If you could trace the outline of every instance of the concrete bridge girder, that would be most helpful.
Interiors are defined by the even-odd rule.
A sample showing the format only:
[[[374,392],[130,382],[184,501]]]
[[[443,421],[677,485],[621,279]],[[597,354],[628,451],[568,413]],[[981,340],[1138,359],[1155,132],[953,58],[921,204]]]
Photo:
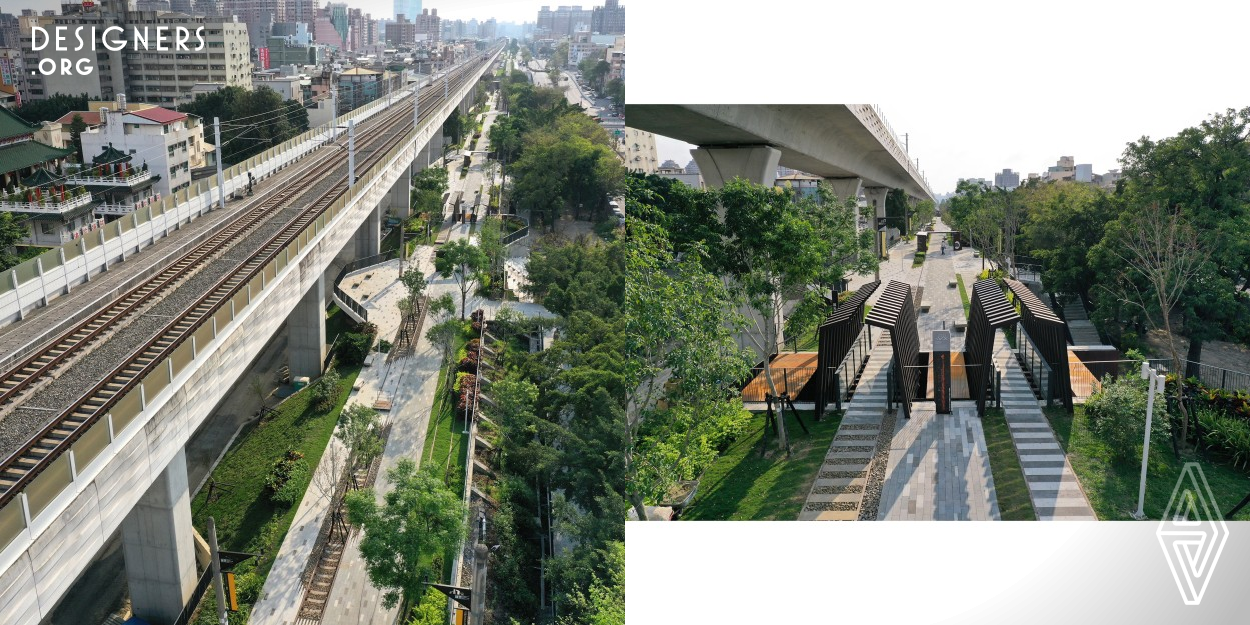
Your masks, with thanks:
[[[740,177],[750,182],[771,187],[775,181],[777,168],[781,154],[781,150],[765,145],[734,147],[700,147],[690,151],[699,168],[707,187],[719,189],[736,177]]]
[[[106,540],[123,525],[160,479],[166,496],[179,480],[168,472],[171,462],[184,454],[184,446],[272,337],[317,285],[324,302],[324,278],[338,252],[354,242],[359,226],[378,214],[378,208],[398,178],[404,178],[421,147],[440,132],[441,122],[430,122],[385,166],[368,181],[362,176],[349,202],[260,290],[251,295],[230,321],[221,322],[208,345],[200,345],[194,358],[167,381],[144,396],[142,411],[127,423],[99,422],[96,427],[109,427],[108,445],[85,467],[69,465],[73,480],[27,522],[18,536],[0,550],[0,624],[35,625],[47,617],[81,572],[90,564]],[[165,515],[190,547],[192,533],[189,511],[185,516],[174,513],[175,505]],[[180,558],[167,558],[166,568],[180,590],[185,581]],[[452,93],[452,100],[441,105],[434,119],[443,119],[463,96]],[[189,549],[190,577],[194,584],[194,554]],[[318,328],[324,333],[324,305],[320,306]],[[186,490],[185,466],[180,488]]]

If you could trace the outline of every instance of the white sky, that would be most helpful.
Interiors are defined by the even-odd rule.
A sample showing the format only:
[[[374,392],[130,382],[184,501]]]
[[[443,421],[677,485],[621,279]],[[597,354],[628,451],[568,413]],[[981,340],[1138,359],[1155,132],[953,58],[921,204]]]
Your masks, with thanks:
[[[877,103],[899,136],[909,132],[910,156],[918,157],[935,193],[952,192],[958,178],[992,178],[1001,169],[1041,173],[1065,154],[1101,173],[1117,167],[1126,143],[1146,135],[1159,139],[1205,120],[1211,113],[1250,105],[1250,86],[1241,70],[1250,4],[1197,0],[1165,12],[1148,11],[1142,4],[1112,1],[1082,4],[1079,10],[1043,11],[1040,5],[967,0],[939,3],[899,0],[811,5],[790,0],[769,3],[767,11],[714,11],[719,2],[698,1],[631,7],[630,24],[648,24],[631,34],[629,101],[633,103]],[[688,146],[677,141],[659,140],[659,159],[689,162]],[[731,45],[727,33],[753,33],[772,32],[772,38],[749,45]],[[666,42],[660,50],[645,43]]]

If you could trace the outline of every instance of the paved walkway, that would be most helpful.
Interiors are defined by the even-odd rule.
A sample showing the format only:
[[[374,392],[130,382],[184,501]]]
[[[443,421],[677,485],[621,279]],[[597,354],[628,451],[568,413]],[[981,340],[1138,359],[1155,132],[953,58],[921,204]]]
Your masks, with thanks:
[[[850,402],[844,405],[845,413],[802,510],[798,520],[858,520],[864,501],[866,491],[879,492],[880,476],[876,479],[877,489],[869,488],[873,463],[882,464],[885,458],[875,459],[879,451],[889,452],[888,446],[879,445],[886,403],[886,379],[885,366],[892,360],[891,345],[888,333],[873,329],[876,340],[861,378],[860,384]]]
[[[997,333],[995,347],[995,367],[1004,373],[1002,379],[1002,396],[1004,412],[1025,478],[1033,505],[1039,520],[1097,520],[1079,482],[1055,436],[1002,333]]]
[[[996,520],[1000,518],[982,427],[973,401],[952,401],[952,415],[936,415],[934,403],[913,402],[910,420],[900,419],[891,444],[887,474],[882,490],[878,520]]]

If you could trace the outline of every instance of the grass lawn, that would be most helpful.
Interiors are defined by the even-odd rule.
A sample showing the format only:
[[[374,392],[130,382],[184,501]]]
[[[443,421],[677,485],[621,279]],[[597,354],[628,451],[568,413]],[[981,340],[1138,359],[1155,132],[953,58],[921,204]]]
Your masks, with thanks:
[[[968,317],[970,309],[970,300],[961,274],[956,273],[957,284],[965,315],[965,320]]]
[[[766,436],[763,430],[764,413],[755,413],[747,432],[727,450],[702,476],[696,497],[683,513],[682,518],[692,520],[796,520],[840,423],[841,414],[830,410],[823,421],[816,423],[811,411],[800,411],[812,434],[804,434],[792,418],[787,417],[786,426],[792,453],[788,460],[770,431]]]
[[[1002,408],[990,408],[987,412],[982,424],[988,449],[990,465],[1000,513],[1002,520],[1036,520],[1036,515],[1032,505],[1027,486]]]
[[[224,550],[265,554],[262,558],[245,563],[235,570],[242,574],[253,570],[262,584],[299,505],[271,503],[265,484],[275,462],[291,448],[302,452],[309,469],[309,477],[305,478],[305,488],[330,438],[341,409],[359,372],[359,366],[341,369],[340,393],[336,407],[325,413],[312,408],[310,392],[302,391],[291,396],[277,408],[277,414],[260,423],[253,424],[241,434],[212,473],[212,479],[216,484],[212,503],[206,501],[209,489],[206,485],[192,502],[193,522],[202,535],[207,536],[207,518],[214,517],[220,547]],[[199,623],[215,622],[211,610],[203,609]],[[251,608],[247,606],[240,609],[245,614]]]
[[[1106,520],[1130,520],[1137,506],[1140,472],[1140,460],[1125,464],[1112,462],[1109,448],[1089,430],[1083,406],[1077,404],[1072,415],[1067,415],[1061,407],[1048,408],[1046,412],[1099,519]],[[1228,511],[1250,492],[1250,475],[1191,452],[1184,452],[1178,461],[1169,446],[1151,446],[1151,466],[1148,471],[1144,511],[1149,519],[1159,520],[1164,512],[1185,463],[1198,462],[1211,489],[1217,508],[1221,514]],[[1236,514],[1234,520],[1250,520],[1250,506]]]
[[[456,400],[445,386],[447,379],[447,371],[445,367],[440,372],[428,426],[426,439],[422,457],[422,466],[431,465],[441,468],[447,484],[455,493],[463,492],[468,436],[462,433],[465,429],[463,420],[456,409]],[[453,354],[459,352],[468,341],[468,337],[462,335],[457,338],[452,350]]]

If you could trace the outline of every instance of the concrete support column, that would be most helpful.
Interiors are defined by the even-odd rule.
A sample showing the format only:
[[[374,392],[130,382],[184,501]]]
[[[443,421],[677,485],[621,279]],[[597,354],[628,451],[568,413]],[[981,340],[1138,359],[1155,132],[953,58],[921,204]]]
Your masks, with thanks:
[[[411,176],[401,176],[392,187],[383,201],[383,208],[393,215],[405,221],[410,215],[411,209]]]
[[[320,376],[326,353],[325,301],[326,279],[322,273],[289,315],[286,323],[288,335],[287,348],[290,373],[292,377],[306,376],[314,379]]]
[[[193,592],[197,579],[185,452],[180,450],[122,523],[123,548],[132,607],[135,614],[155,625],[170,624],[176,619]]]
[[[862,180],[857,177],[852,178],[828,178],[824,180],[830,187],[836,197],[843,199],[850,197],[858,198],[862,192],[866,192],[867,188],[862,187]],[[870,206],[872,198],[868,197]]]
[[[888,194],[889,188],[885,187],[863,187],[863,193],[867,202],[868,206],[873,207],[876,218],[882,218],[886,217],[885,208],[886,199]]]
[[[381,204],[372,209],[358,230],[355,236],[356,248],[356,258],[363,258],[375,255],[380,253],[381,237],[381,225],[383,208]]]
[[[702,177],[709,188],[721,188],[727,182],[739,177],[753,183],[769,186],[774,184],[781,151],[765,145],[758,146],[728,147],[701,147],[690,151],[701,172]]]

